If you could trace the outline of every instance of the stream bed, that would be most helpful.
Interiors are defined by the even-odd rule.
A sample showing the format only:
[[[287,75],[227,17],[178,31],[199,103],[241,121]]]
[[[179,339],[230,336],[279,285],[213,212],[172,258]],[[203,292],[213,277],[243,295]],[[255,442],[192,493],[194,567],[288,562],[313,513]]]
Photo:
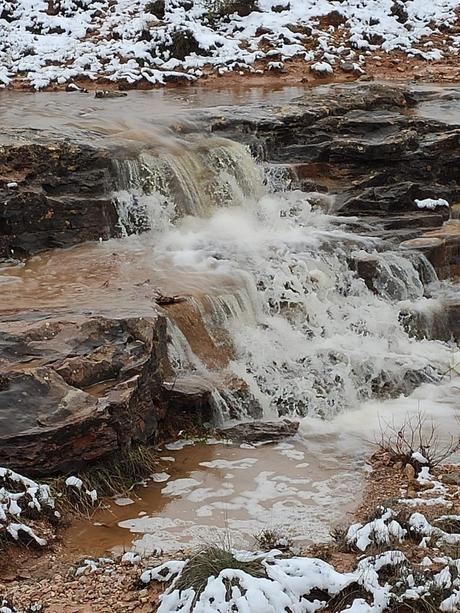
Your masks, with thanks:
[[[329,111],[319,120],[319,141],[277,144],[277,133],[262,145],[251,140],[243,129],[240,143],[225,134],[201,132],[207,118],[189,119],[187,111],[207,105],[218,118],[220,105],[235,106],[237,129],[263,104],[278,104],[283,118],[284,106],[306,92],[300,87],[283,91],[213,92],[212,99],[192,90],[189,103],[166,92],[132,93],[127,100],[90,101],[81,94],[27,94],[20,113],[14,103],[16,94],[7,92],[0,100],[7,127],[15,139],[21,127],[54,132],[101,148],[103,160],[109,155],[115,182],[107,200],[116,203],[118,237],[75,245],[65,250],[52,248],[0,264],[0,314],[6,332],[4,347],[9,372],[23,377],[15,389],[21,402],[31,399],[33,433],[69,418],[71,402],[78,396],[108,425],[112,404],[137,380],[142,392],[158,376],[158,389],[173,391],[176,381],[192,377],[204,385],[198,404],[212,411],[212,421],[220,426],[253,419],[299,419],[299,434],[285,442],[258,446],[180,440],[161,449],[159,473],[88,520],[76,520],[64,536],[67,550],[86,556],[134,548],[138,552],[172,551],[228,538],[237,547],[248,547],[263,529],[277,529],[300,546],[327,539],[332,526],[345,522],[362,500],[368,456],[382,429],[401,426],[408,416],[421,412],[435,421],[443,441],[457,431],[460,405],[458,343],[450,332],[459,315],[452,307],[460,303],[459,279],[446,277],[458,264],[455,240],[439,277],[435,259],[417,250],[406,252],[398,244],[423,232],[423,227],[441,226],[448,215],[417,209],[413,186],[403,181],[404,198],[385,183],[391,201],[403,202],[409,221],[398,236],[382,225],[382,211],[341,215],[346,196],[312,180],[331,168],[311,159],[323,146],[322,122],[329,122]],[[417,145],[413,129],[401,145],[397,122],[419,121],[422,136],[427,132],[423,119],[443,120],[453,131],[458,122],[458,88],[414,89],[421,100],[415,111],[404,108],[395,118],[386,108],[358,121],[355,109],[346,110],[352,136],[337,145],[341,175],[323,175],[329,187],[341,180],[344,192],[356,183],[353,173],[365,166],[359,144],[355,171],[347,148],[365,124],[370,133],[371,173],[389,149],[412,157]],[[59,411],[46,413],[23,380],[40,375],[40,391],[49,385],[48,368],[59,383]],[[121,432],[102,432],[89,426],[94,457],[103,439],[109,454],[117,446]],[[157,436],[153,426],[143,414],[128,433],[134,443]],[[2,418],[7,433],[18,406],[1,390]],[[110,319],[123,329],[122,342],[113,331],[95,332],[94,318]],[[289,155],[305,174],[293,186],[284,180]],[[146,337],[160,348],[154,368],[151,357],[138,368]],[[62,183],[73,199],[75,185],[47,177],[44,186],[54,198]],[[253,154],[269,143],[274,152],[269,163]],[[175,405],[173,400],[154,417],[164,425]],[[74,460],[74,449],[67,442],[64,448],[66,467]],[[372,183],[359,196],[366,204]],[[132,333],[133,326],[147,322],[145,329]],[[412,220],[425,214],[421,229]],[[177,120],[183,127],[172,132],[171,124]],[[96,381],[92,375],[99,368],[105,371]],[[191,124],[200,126],[198,133],[189,134]],[[318,88],[327,101],[329,88]],[[453,177],[447,187],[456,195]],[[239,109],[240,101],[254,106]]]

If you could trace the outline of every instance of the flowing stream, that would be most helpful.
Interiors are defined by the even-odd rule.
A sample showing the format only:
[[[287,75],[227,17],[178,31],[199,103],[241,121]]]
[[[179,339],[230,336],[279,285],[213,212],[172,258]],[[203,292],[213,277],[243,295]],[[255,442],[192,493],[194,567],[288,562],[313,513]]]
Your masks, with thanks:
[[[187,297],[186,301],[166,308],[170,324],[170,357],[178,373],[206,378],[215,388],[216,421],[288,417],[302,419],[298,436],[283,444],[259,447],[180,442],[161,451],[162,468],[152,481],[89,521],[75,523],[66,537],[69,549],[89,554],[132,545],[138,550],[172,550],[217,536],[245,544],[266,526],[287,529],[298,543],[327,537],[331,524],[344,520],[346,512],[359,502],[365,467],[364,459],[381,422],[402,422],[408,412],[423,411],[437,420],[445,437],[455,427],[458,410],[458,346],[430,338],[433,327],[442,325],[446,302],[459,290],[454,283],[439,283],[434,270],[422,254],[408,256],[372,237],[351,232],[348,220],[335,215],[333,198],[280,189],[244,146],[218,137],[176,136],[162,143],[161,151],[147,149],[114,164],[118,179],[117,202],[124,238],[36,256],[24,264],[5,268],[2,282],[7,284],[15,310],[28,307],[106,311],[111,308],[139,314],[152,312],[152,288]],[[355,263],[370,257],[376,262],[375,293],[355,273]],[[404,317],[418,321],[418,336],[410,335]]]

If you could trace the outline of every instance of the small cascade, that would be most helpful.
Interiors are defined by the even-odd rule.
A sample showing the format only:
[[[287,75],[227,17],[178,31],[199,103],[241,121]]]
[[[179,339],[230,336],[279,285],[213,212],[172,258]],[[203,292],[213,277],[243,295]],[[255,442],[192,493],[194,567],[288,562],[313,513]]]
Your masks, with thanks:
[[[231,205],[242,206],[248,200],[260,196],[262,192],[262,170],[254,163],[248,148],[228,139],[213,137],[201,138],[191,137],[187,140],[175,139],[171,147],[156,151],[144,151],[131,159],[114,160],[113,164],[117,187],[116,196],[121,224],[125,234],[153,229],[162,230],[168,222],[186,215],[201,217],[209,216],[216,208]]]
[[[190,275],[201,276],[203,292],[188,298],[181,312],[167,311],[177,324],[176,345],[181,345],[180,369],[219,372],[219,409],[225,417],[243,417],[262,413],[266,416],[296,415],[330,417],[341,411],[351,409],[370,398],[408,394],[422,382],[437,382],[449,367],[453,345],[433,339],[440,318],[434,315],[442,305],[434,296],[439,286],[434,270],[423,255],[387,250],[382,241],[347,231],[344,219],[330,214],[331,197],[297,191],[270,191],[259,167],[246,148],[227,139],[192,139],[171,151],[140,153],[135,159],[116,162],[121,220],[129,234],[142,223],[151,230],[144,239],[151,244],[152,259],[167,263],[172,275],[175,268]],[[227,280],[216,289],[215,279]],[[196,363],[190,357],[190,351],[198,356]]]

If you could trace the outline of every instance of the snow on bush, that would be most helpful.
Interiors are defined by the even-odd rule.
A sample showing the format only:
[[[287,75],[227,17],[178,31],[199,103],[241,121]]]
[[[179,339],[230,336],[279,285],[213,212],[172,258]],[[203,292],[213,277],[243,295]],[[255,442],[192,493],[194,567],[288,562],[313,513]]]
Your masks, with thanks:
[[[409,0],[399,4],[393,0],[343,1],[339,3],[329,0],[293,0],[283,3],[278,0],[259,0],[255,2],[216,2],[208,0],[104,0],[0,0],[0,86],[6,86],[14,76],[23,76],[37,89],[54,82],[62,84],[78,77],[93,79],[104,77],[114,81],[125,80],[130,83],[143,79],[155,84],[178,78],[195,79],[203,75],[203,67],[211,67],[220,74],[232,70],[249,70],[256,61],[263,58],[280,62],[293,57],[333,61],[334,57],[352,48],[349,60],[359,59],[359,53],[401,49],[411,55],[431,59],[442,58],[442,51],[422,42],[424,37],[439,33],[437,26],[447,27],[454,23],[458,0]],[[453,52],[460,44],[460,37],[451,37],[448,49]]]
[[[432,525],[425,517],[422,513],[413,513],[409,520],[409,524],[414,533],[427,537],[433,537],[439,545],[447,544],[448,545],[460,545],[460,533],[450,533],[446,532],[440,528]],[[437,520],[439,521],[448,519],[451,519],[458,516],[443,516]]]
[[[346,536],[346,540],[348,544],[356,546],[359,550],[364,551],[371,545],[388,545],[395,540],[400,542],[405,538],[407,531],[394,519],[395,513],[390,509],[381,509],[381,516],[365,524],[357,523],[350,526]]]
[[[158,613],[256,613],[278,613],[289,610],[293,613],[313,613],[324,610],[358,613],[381,613],[392,610],[400,610],[457,612],[460,601],[460,561],[448,557],[436,558],[434,570],[419,569],[409,562],[401,551],[392,550],[376,555],[360,559],[354,572],[340,573],[325,561],[316,558],[300,557],[283,558],[281,552],[275,551],[265,554],[253,554],[246,552],[234,552],[235,561],[259,559],[263,574],[254,575],[239,568],[227,568],[220,570],[213,560],[209,560],[209,568],[215,568],[215,573],[202,577],[203,567],[188,569],[194,562],[194,558],[184,561],[170,561],[142,573],[141,581],[144,585],[154,581],[171,583],[161,598]]]
[[[54,512],[55,502],[47,485],[39,484],[11,470],[0,467],[0,533],[7,534],[15,540],[25,536],[36,542],[40,546],[46,545],[47,541],[36,534],[32,528],[24,522],[29,517],[39,517],[50,512]]]
[[[250,612],[277,613],[288,610],[298,613],[312,613],[326,608],[328,601],[342,592],[352,585],[358,585],[371,601],[371,606],[362,598],[356,598],[351,609],[346,609],[355,613],[380,613],[390,603],[389,585],[382,585],[379,581],[378,572],[385,567],[401,564],[406,558],[401,552],[391,551],[376,557],[368,557],[358,563],[356,570],[350,573],[339,573],[328,563],[319,559],[303,557],[279,558],[272,552],[261,557],[261,564],[265,571],[265,577],[255,577],[239,569],[224,569],[216,576],[210,576],[200,594],[192,587],[185,589],[176,589],[177,583],[188,562],[170,562],[143,573],[141,578],[145,584],[150,580],[167,581],[174,580],[162,598],[158,613],[173,613],[177,611],[184,613],[239,612],[243,613]],[[318,600],[318,591],[325,595]]]

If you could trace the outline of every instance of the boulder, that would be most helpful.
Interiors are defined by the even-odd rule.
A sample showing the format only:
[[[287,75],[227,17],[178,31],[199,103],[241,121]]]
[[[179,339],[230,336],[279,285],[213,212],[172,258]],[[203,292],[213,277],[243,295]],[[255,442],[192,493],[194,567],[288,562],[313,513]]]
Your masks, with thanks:
[[[112,195],[115,183],[110,152],[103,146],[94,146],[81,142],[71,142],[53,134],[48,138],[40,134],[25,132],[9,134],[7,130],[0,141],[0,258],[28,256],[50,248],[70,246],[84,241],[106,239],[120,235],[118,215]]]
[[[404,251],[411,251],[415,250],[423,253],[431,263],[435,269],[440,279],[454,278],[460,276],[460,220],[456,219],[446,221],[440,228],[430,230],[425,232],[415,239],[402,242],[399,248]]]
[[[163,316],[130,318],[86,317],[77,315],[29,322],[3,322],[0,326],[0,464],[32,475],[47,474],[77,470],[88,463],[103,459],[109,454],[138,442],[155,441],[160,435],[165,414],[164,401],[160,392],[164,372],[168,371],[166,352],[166,321]]]

